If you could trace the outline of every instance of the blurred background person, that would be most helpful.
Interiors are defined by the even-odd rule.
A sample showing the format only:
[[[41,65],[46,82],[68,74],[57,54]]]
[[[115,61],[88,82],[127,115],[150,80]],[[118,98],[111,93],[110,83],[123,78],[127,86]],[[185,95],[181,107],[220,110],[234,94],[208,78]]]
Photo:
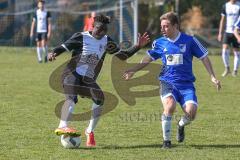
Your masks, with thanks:
[[[49,12],[47,10],[46,12],[45,5],[44,7],[45,1],[43,0],[38,0],[37,4],[37,8],[38,8],[35,12],[34,16],[32,21],[30,34],[30,38],[33,39],[33,35],[34,37],[35,36],[37,45],[37,54],[38,62],[41,63],[42,63],[44,56],[44,61],[46,64],[47,60],[47,52],[48,54],[47,42],[50,38],[51,34],[51,16]],[[34,35],[34,31],[36,34]]]
[[[222,57],[225,68],[225,70],[222,74],[223,77],[227,76],[230,72],[231,74],[230,68],[229,61],[230,53],[230,49],[228,48],[232,47],[234,54],[234,66],[232,74],[234,76],[238,75],[237,74],[238,65],[239,57],[239,45],[236,38],[233,33],[234,33],[234,25],[238,18],[240,14],[240,2],[239,2],[236,0],[230,0],[224,4],[222,8],[221,14],[221,18],[219,28],[218,41],[222,41]],[[223,33],[224,24],[226,18],[225,29],[225,30]],[[222,36],[223,34],[223,38]]]
[[[94,18],[96,15],[96,13],[95,12],[91,12],[91,14],[86,15],[84,18],[84,27],[83,31],[92,31],[93,29]]]

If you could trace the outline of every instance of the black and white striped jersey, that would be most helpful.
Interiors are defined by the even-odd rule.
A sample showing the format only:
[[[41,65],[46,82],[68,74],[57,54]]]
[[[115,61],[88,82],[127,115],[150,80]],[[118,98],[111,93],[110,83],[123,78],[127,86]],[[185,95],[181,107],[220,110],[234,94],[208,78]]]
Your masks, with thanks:
[[[140,49],[138,48],[140,47],[134,46],[124,51],[121,51],[120,49],[112,39],[107,35],[106,35],[99,40],[93,37],[91,33],[92,32],[87,31],[85,32],[78,32],[74,34],[71,38],[66,41],[60,46],[53,49],[53,52],[58,54],[56,55],[58,55],[65,51],[71,51],[72,53],[72,57],[66,68],[64,72],[67,73],[71,72],[75,72],[79,75],[88,77],[92,79],[96,80],[97,77],[102,67],[104,59],[106,55],[106,53],[112,54],[116,53],[116,56],[121,59],[124,60],[130,57],[136,52]]]
[[[236,1],[236,2],[232,4],[231,2],[228,2],[224,4],[222,8],[221,15],[226,17],[226,25],[225,32],[228,33],[233,33],[234,29],[234,24],[235,24],[237,20],[240,15],[240,2]]]
[[[48,19],[51,18],[50,12],[49,12],[45,10],[41,11],[43,10],[37,9],[35,12],[33,19],[33,21],[36,21],[36,32],[39,33],[44,33],[48,32]]]

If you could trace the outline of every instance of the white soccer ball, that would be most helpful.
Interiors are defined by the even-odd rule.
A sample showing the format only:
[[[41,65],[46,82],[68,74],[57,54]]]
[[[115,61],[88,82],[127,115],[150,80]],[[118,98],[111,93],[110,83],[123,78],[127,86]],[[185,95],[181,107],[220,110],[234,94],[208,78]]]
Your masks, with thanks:
[[[80,136],[76,137],[71,136],[67,135],[61,135],[61,144],[62,144],[64,148],[70,149],[79,148],[80,144],[81,144],[81,140]]]

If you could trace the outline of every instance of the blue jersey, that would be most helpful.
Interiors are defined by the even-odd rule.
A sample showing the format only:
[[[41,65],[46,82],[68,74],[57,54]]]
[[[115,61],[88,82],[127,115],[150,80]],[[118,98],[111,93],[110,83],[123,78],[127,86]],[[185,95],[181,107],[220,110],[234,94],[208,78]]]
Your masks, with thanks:
[[[193,56],[197,57],[197,58],[201,59],[207,55],[208,53],[207,49],[202,46],[202,45],[195,37],[184,34],[179,32],[178,37],[174,40],[170,40],[169,38],[163,37],[162,37],[158,39],[153,42],[152,49],[147,51],[148,55],[154,60],[161,58],[163,65],[161,72],[159,76],[159,80],[168,82],[169,83],[176,85],[192,85],[195,80],[192,69],[192,62]]]

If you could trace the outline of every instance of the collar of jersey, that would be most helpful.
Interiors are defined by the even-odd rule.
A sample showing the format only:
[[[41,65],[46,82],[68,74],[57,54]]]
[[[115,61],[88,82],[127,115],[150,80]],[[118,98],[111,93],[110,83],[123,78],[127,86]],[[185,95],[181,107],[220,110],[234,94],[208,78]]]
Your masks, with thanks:
[[[173,40],[169,38],[167,38],[169,41],[173,43],[177,41],[181,35],[181,32],[179,32],[176,38]]]
[[[96,40],[99,40],[97,39],[96,38],[92,36],[92,31],[86,31],[87,34]],[[107,35],[103,36],[100,40],[104,38],[104,37]]]

